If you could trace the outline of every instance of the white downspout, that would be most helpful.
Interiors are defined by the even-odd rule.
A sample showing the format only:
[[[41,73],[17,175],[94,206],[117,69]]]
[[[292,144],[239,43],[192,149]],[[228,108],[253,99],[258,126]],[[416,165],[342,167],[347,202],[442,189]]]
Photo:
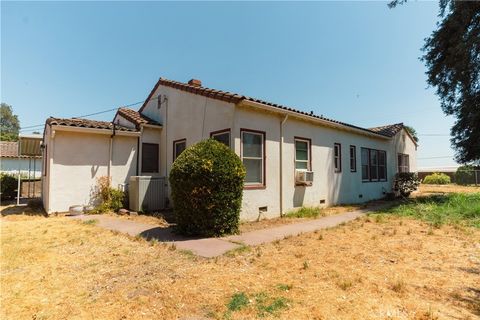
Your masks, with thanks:
[[[111,177],[111,173],[112,159],[112,145],[113,135],[111,135],[109,141],[109,160],[107,170],[107,175],[110,182]]]
[[[288,118],[288,114],[286,114],[283,119],[280,123],[280,137],[279,154],[280,166],[279,170],[280,184],[279,183],[280,189],[280,193],[279,197],[280,205],[280,216],[283,216],[283,144],[284,140],[283,131],[283,127],[286,122]]]
[[[111,136],[110,134],[109,149],[109,159],[107,171],[108,178],[110,183],[111,183],[111,169],[112,165],[113,149],[113,137],[114,137],[116,133],[115,128],[115,123],[112,122],[113,128]]]

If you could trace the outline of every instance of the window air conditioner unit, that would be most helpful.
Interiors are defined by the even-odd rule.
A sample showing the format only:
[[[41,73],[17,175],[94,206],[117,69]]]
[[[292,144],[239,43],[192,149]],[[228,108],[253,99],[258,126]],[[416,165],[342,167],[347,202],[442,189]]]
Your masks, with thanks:
[[[310,184],[313,182],[314,172],[310,171],[302,170],[296,170],[296,183],[299,184]]]

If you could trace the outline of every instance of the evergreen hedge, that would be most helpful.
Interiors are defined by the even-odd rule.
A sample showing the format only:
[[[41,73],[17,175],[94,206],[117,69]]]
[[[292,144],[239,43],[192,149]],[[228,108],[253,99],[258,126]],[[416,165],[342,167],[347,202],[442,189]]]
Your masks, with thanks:
[[[245,173],[243,164],[238,156],[230,148],[215,140],[209,139],[191,146],[184,150],[174,162],[169,177],[174,210],[174,214],[176,218],[178,232],[187,235],[218,236],[237,233],[238,229]]]

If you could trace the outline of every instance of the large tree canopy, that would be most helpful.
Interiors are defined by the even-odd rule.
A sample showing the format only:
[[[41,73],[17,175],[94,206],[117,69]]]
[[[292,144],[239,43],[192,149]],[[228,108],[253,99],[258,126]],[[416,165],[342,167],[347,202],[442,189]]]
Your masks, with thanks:
[[[462,163],[480,161],[480,1],[470,1],[440,0],[440,13],[441,21],[437,24],[437,28],[426,41],[423,48],[424,54],[422,58],[427,68],[428,83],[435,88],[441,102],[441,106],[445,114],[452,115],[456,118],[455,124],[451,129],[451,141],[456,153],[456,160]],[[406,0],[396,0],[388,4],[391,8],[406,2]]]
[[[1,103],[0,112],[0,140],[5,141],[17,141],[20,127],[19,119],[18,121],[18,116],[13,114],[12,108],[13,107],[5,103]]]

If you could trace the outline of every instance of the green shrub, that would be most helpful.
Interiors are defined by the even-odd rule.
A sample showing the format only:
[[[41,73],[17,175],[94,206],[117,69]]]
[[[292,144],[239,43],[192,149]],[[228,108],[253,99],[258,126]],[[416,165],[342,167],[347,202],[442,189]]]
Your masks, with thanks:
[[[395,178],[393,190],[397,192],[402,196],[404,197],[408,197],[409,196],[411,192],[416,191],[420,183],[420,181],[417,174],[412,172],[404,172],[402,173],[396,173]]]
[[[97,183],[96,190],[94,196],[99,204],[95,208],[94,213],[104,213],[110,211],[117,211],[125,206],[125,192],[111,187],[111,183],[110,178],[106,176],[103,176],[97,179]]]
[[[17,177],[11,174],[4,173],[0,173],[0,182],[1,198],[4,199],[10,199],[15,197],[16,196],[18,184]]]
[[[475,170],[480,170],[480,167],[476,167],[471,165],[465,165],[457,168],[457,170],[455,174],[455,183],[460,185],[464,185],[475,184]],[[478,172],[477,175],[480,176],[480,172]]]
[[[219,236],[238,232],[239,219],[245,173],[244,167],[240,159],[230,148],[215,140],[211,139],[198,143],[186,149],[174,162],[169,177],[171,188],[174,211],[177,223],[177,231],[183,234],[190,235]]]
[[[443,173],[434,173],[430,175],[428,175],[426,176],[423,181],[424,184],[435,184],[442,185],[451,183],[451,180],[449,176]]]

